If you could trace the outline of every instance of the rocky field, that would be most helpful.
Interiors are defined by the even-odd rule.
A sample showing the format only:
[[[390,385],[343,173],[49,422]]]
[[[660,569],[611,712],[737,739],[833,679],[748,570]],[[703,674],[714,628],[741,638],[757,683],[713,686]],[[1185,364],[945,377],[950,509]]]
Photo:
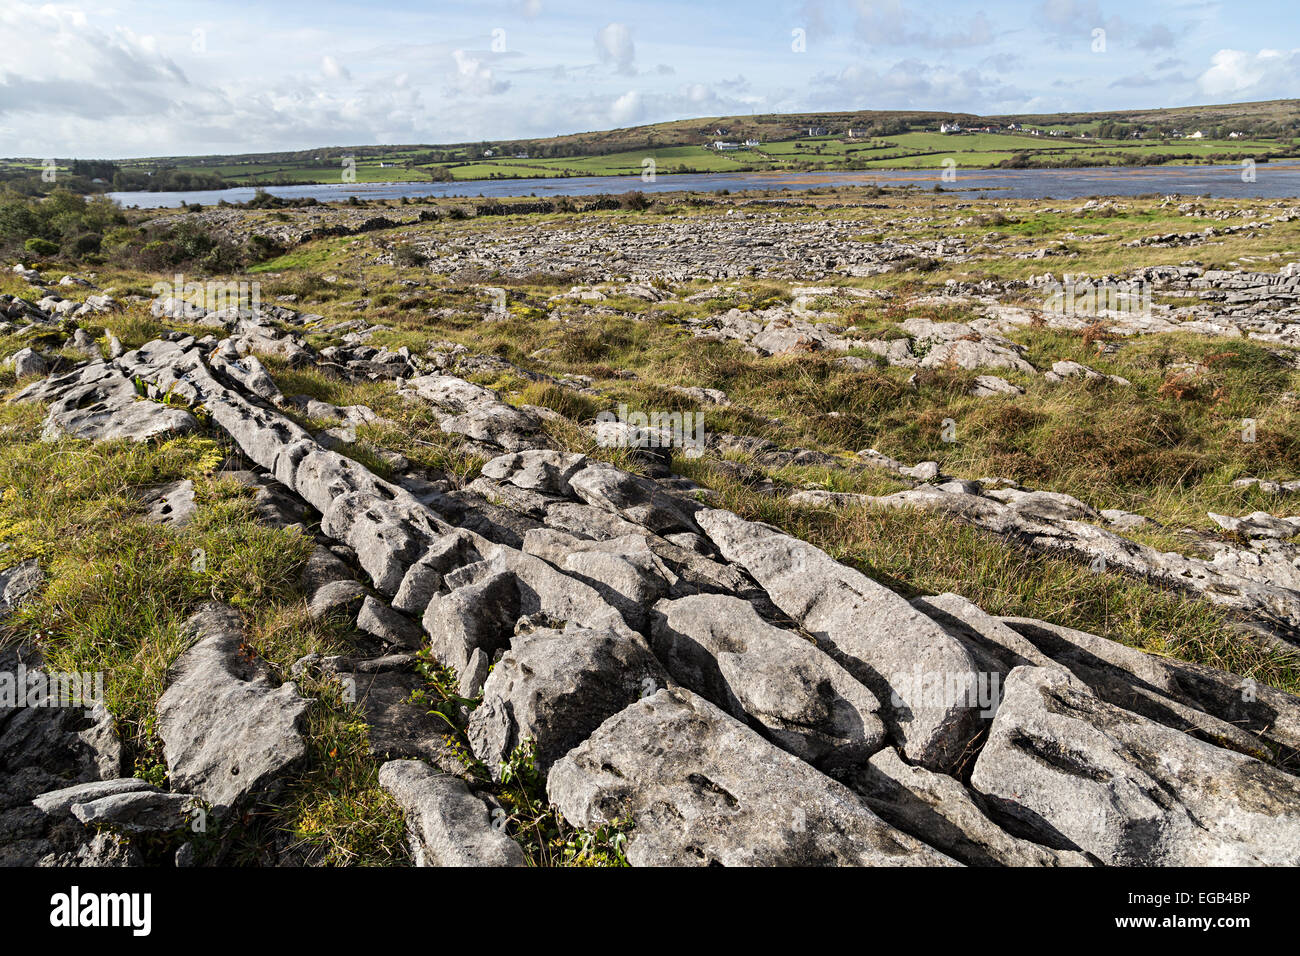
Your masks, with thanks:
[[[1300,204],[1169,197],[1031,202],[841,191],[788,198],[670,196],[645,202],[382,205],[171,212],[133,223],[146,237],[198,231],[276,254],[237,274],[86,260],[10,262],[0,285],[0,862],[11,865],[689,865],[1126,866],[1300,865]],[[16,691],[55,686],[62,674],[103,690],[55,707]]]

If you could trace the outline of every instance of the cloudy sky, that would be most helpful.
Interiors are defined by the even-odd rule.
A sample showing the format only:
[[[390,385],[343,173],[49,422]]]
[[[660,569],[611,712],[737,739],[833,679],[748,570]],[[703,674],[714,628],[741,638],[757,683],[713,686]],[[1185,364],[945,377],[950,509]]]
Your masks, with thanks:
[[[1050,0],[968,2],[893,0],[449,0],[372,3],[158,0],[42,5],[0,0],[0,156],[105,158],[299,149],[328,145],[446,142],[531,137],[690,117],[754,112],[911,108],[989,113],[1112,109],[1258,100],[1300,95],[1300,22],[1290,1]]]

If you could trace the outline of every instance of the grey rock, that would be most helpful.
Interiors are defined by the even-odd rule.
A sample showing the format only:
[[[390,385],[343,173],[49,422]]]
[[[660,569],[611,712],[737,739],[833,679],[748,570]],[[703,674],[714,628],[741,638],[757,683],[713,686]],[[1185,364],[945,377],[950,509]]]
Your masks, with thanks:
[[[366,595],[357,617],[357,627],[386,643],[416,650],[423,646],[423,633],[417,624],[372,596]]]
[[[571,626],[562,630],[544,629],[516,636],[483,685],[483,702],[472,712],[467,734],[474,754],[496,772],[516,748],[529,738],[535,743],[535,765],[543,774],[558,759],[591,734],[605,720],[630,703],[669,684],[667,674],[640,637],[607,629],[597,630]]]
[[[380,768],[379,782],[395,799],[406,815],[409,840],[417,866],[525,866],[526,862],[522,849],[493,821],[487,804],[471,792],[463,780],[438,773],[419,760],[399,760],[386,763]]]
[[[130,380],[116,367],[97,360],[66,374],[39,381],[14,397],[19,401],[47,401],[50,405],[41,436],[47,441],[67,436],[98,441],[126,438],[141,442],[164,436],[194,431],[198,426],[197,420],[185,409],[140,398]]]
[[[572,497],[573,493],[568,480],[590,462],[586,456],[552,450],[529,450],[513,454],[500,456],[485,463],[481,471],[484,476],[502,482],[507,482],[522,489],[560,497]]]
[[[861,573],[840,564],[813,546],[765,525],[748,522],[727,511],[709,510],[696,515],[698,522],[726,559],[739,563],[762,585],[778,607],[805,628],[852,675],[868,687],[887,708],[882,716],[909,759],[930,769],[946,770],[956,763],[979,732],[981,722],[977,710],[979,679],[976,662],[963,644],[899,596]],[[936,684],[955,693],[932,693]]]
[[[173,831],[187,825],[195,808],[192,797],[184,794],[139,790],[103,796],[85,803],[76,803],[71,806],[71,814],[86,826],[104,826],[127,834],[161,833]]]
[[[433,599],[443,589],[443,576],[456,568],[482,560],[482,556],[476,549],[473,536],[468,532],[456,530],[442,536],[431,545],[428,551],[408,569],[392,601],[392,607],[407,614],[422,614]]]
[[[508,451],[520,451],[548,444],[541,432],[541,421],[537,416],[506,404],[492,391],[448,375],[428,375],[410,379],[402,390],[403,394],[430,402],[438,412],[440,428],[445,432],[464,435],[476,441]]]
[[[93,802],[103,798],[127,793],[142,792],[157,792],[158,788],[139,778],[115,778],[104,780],[95,780],[44,793],[33,799],[31,803],[45,814],[56,817],[68,815],[74,804]]]
[[[1000,810],[1051,845],[1088,852],[1110,865],[1297,865],[1300,861],[1300,780],[1251,758],[1207,744],[1098,699],[1081,681],[1059,668],[1020,667],[1007,678],[1003,700],[971,778],[971,786]]]
[[[600,542],[588,542],[555,530],[542,528],[529,531],[524,537],[523,550],[539,556],[590,585],[607,601],[620,612],[629,626],[639,630],[644,628],[648,608],[668,591],[668,583],[660,570],[660,564],[643,535],[631,535]]]
[[[1106,638],[1051,623],[1025,618],[1000,618],[1002,622],[1029,641],[1046,658],[1069,669],[1103,699],[1216,744],[1231,747],[1252,756],[1261,756],[1271,750],[1276,761],[1291,762],[1300,754],[1300,698],[1235,674],[1158,655],[1149,654]]]
[[[853,785],[877,814],[900,830],[914,835],[969,866],[1024,866],[1045,867],[1093,865],[1083,853],[1055,850],[1009,834],[990,819],[963,785],[951,777],[906,764],[891,747],[875,755],[863,772],[855,775]]]
[[[28,377],[48,375],[48,364],[42,356],[30,348],[24,348],[15,353],[12,357],[13,369],[16,378],[21,379]]]
[[[300,575],[299,584],[308,595],[313,594],[328,584],[341,581],[351,581],[354,576],[347,564],[331,550],[323,545],[316,544]]]
[[[193,481],[185,479],[142,489],[141,498],[146,510],[145,518],[149,521],[175,528],[180,528],[189,524],[197,512]]]
[[[112,716],[101,702],[90,707],[0,706],[0,808],[27,803],[37,795],[79,783],[117,778],[121,770],[121,746],[116,734]],[[20,653],[16,647],[0,648],[0,674],[10,675],[16,683],[21,668],[26,668],[29,687],[48,680],[37,658]]]
[[[547,794],[570,824],[589,829],[631,819],[632,828],[627,847],[627,859],[634,865],[949,865],[954,861],[881,821],[859,796],[792,755],[782,751],[690,690],[666,688],[611,717],[588,739],[555,764],[548,775]]]
[[[569,478],[569,484],[576,496],[592,506],[608,511],[658,534],[677,532],[695,532],[699,530],[692,517],[699,506],[667,491],[652,481],[623,471],[602,462],[591,462]]]
[[[246,798],[271,791],[282,774],[305,756],[306,749],[299,726],[312,701],[299,696],[292,681],[276,687],[261,662],[250,658],[243,649],[245,637],[238,613],[220,605],[209,605],[192,617],[187,625],[198,641],[177,660],[172,681],[158,702],[158,734],[163,744],[170,780],[175,787],[201,797],[220,812],[233,807]]]
[[[0,572],[0,620],[9,615],[40,589],[46,579],[36,559],[29,559],[13,567]]]
[[[990,397],[1000,395],[1010,396],[1014,397],[1024,394],[1024,389],[998,376],[982,375],[975,378],[970,395],[977,397]]]
[[[70,848],[62,849],[56,848],[35,862],[37,866],[65,869],[70,868],[136,867],[144,865],[144,860],[124,836],[105,830],[94,834],[87,842],[76,841]]]
[[[356,580],[341,580],[324,584],[313,593],[308,603],[309,614],[314,619],[320,619],[332,613],[340,613],[351,617],[360,609],[368,593],[368,589]]]
[[[881,706],[872,693],[829,657],[799,635],[764,622],[749,602],[723,595],[698,595],[655,604],[652,646],[675,680],[758,730],[779,747],[825,770],[841,770],[862,764],[885,744],[885,728],[877,713]]]
[[[1018,514],[1049,522],[1073,520],[1096,521],[1101,519],[1100,513],[1074,497],[1061,493],[1038,491],[1031,492],[1015,489],[1002,489],[989,492],[988,497],[1007,503]]]
[[[1155,526],[1155,522],[1145,516],[1120,509],[1103,509],[1100,513],[1103,519],[1110,525],[1122,531],[1131,531]]]
[[[634,534],[644,534],[645,529],[640,525],[604,510],[584,503],[570,502],[556,502],[548,506],[544,521],[546,526],[581,538],[604,540]]]
[[[485,561],[459,569],[447,578],[448,583],[467,583],[504,571],[514,576],[519,602],[518,616],[544,614],[551,622],[570,622],[589,628],[613,627],[617,631],[630,632],[620,613],[592,586],[557,569],[549,563],[532,555],[504,546],[496,546],[485,550]]]
[[[507,647],[521,612],[518,584],[513,573],[499,569],[431,601],[423,615],[423,626],[430,639],[430,650],[436,660],[454,670],[461,677],[461,696],[472,697],[479,691],[482,667],[470,667],[476,649],[488,655]]]

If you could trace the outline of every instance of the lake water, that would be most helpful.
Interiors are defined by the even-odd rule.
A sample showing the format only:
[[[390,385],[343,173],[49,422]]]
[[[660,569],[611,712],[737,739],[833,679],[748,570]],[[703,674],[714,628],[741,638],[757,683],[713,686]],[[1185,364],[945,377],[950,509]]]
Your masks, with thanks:
[[[1031,170],[957,170],[955,182],[942,182],[939,170],[876,170],[859,172],[741,173],[705,173],[660,175],[655,182],[643,182],[639,176],[429,182],[270,186],[265,191],[283,198],[312,197],[322,202],[341,201],[355,195],[360,199],[388,199],[430,197],[545,197],[590,195],[640,190],[644,192],[745,190],[796,191],[825,186],[861,185],[900,186],[911,184],[926,190],[938,184],[948,191],[964,195],[1034,199],[1067,199],[1099,195],[1178,194],[1253,199],[1300,197],[1300,164],[1259,164],[1254,171],[1256,182],[1243,182],[1241,165]],[[123,205],[144,208],[171,208],[187,203],[247,202],[256,194],[252,186],[218,190],[175,192],[119,192],[107,194]]]

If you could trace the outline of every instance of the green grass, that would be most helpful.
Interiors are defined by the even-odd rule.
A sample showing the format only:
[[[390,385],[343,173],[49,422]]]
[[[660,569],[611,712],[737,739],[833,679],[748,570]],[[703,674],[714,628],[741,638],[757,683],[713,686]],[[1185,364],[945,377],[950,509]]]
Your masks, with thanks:
[[[187,617],[207,601],[223,601],[241,610],[250,626],[250,646],[285,680],[293,662],[307,653],[342,653],[352,646],[345,635],[310,620],[296,582],[312,542],[297,531],[275,529],[258,522],[248,492],[217,474],[224,450],[208,438],[189,436],[154,444],[39,440],[40,407],[0,405],[0,567],[36,557],[48,579],[43,590],[5,622],[7,639],[35,640],[53,670],[104,673],[106,705],[114,716],[124,750],[124,770],[163,783],[166,772],[156,728],[156,702],[166,687],[168,670],[185,647],[183,625]],[[325,695],[319,695],[308,722],[309,761],[290,781],[285,805],[276,816],[231,822],[233,844],[250,852],[263,828],[283,829],[318,862],[391,864],[405,860],[400,813],[378,786],[357,709]],[[194,479],[200,506],[195,520],[183,529],[170,529],[144,521],[138,492],[143,486],[184,478]]]

